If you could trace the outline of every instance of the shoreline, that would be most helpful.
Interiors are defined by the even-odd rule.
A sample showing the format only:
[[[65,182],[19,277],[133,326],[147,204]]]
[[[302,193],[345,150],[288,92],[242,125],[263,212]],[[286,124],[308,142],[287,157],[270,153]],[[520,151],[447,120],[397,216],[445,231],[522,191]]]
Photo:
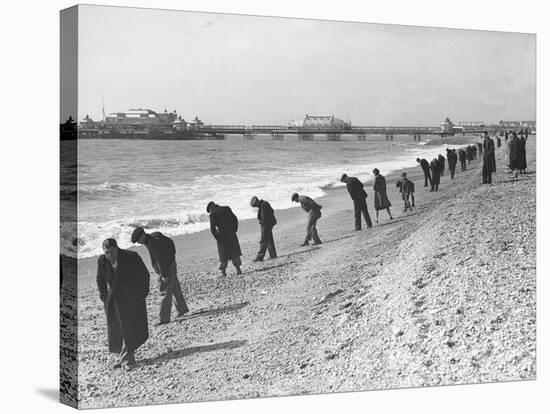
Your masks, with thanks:
[[[208,228],[197,232],[171,236],[176,246],[176,260],[180,263],[184,263],[187,255],[182,251],[197,250],[193,247],[198,245],[209,251],[210,256],[218,257],[215,243]],[[303,239],[306,217],[300,206],[296,205],[295,207],[274,210],[279,224],[274,229],[274,235],[276,247],[280,234],[296,233],[297,244]],[[381,173],[386,179],[388,196],[394,209],[396,205],[401,206],[401,200],[394,185],[402,172],[406,172],[409,179],[415,182],[417,192],[422,188],[423,174],[420,168],[417,164],[413,167],[404,168],[386,175],[383,170]],[[333,212],[337,210],[352,208],[352,202],[344,186],[323,188],[325,195],[315,198],[323,207],[322,214],[326,215],[329,209]],[[238,235],[242,248],[244,244],[248,245],[254,240],[259,240],[259,226],[256,218],[239,219],[239,230]],[[99,255],[92,256],[78,259],[79,266],[79,280],[84,283],[89,282],[90,277],[95,277],[95,268]],[[476,141],[480,138],[478,136],[467,136],[447,137],[425,143],[429,147],[434,146],[449,145],[455,147],[460,147]],[[374,224],[375,211],[373,206],[374,194],[372,187],[372,173],[365,182],[365,189],[368,195],[367,202],[369,213]],[[152,271],[148,253],[143,246],[135,245],[127,248],[136,251],[141,255],[150,271]],[[254,253],[246,254],[243,248],[243,263],[253,258]],[[317,227],[322,235],[323,218],[321,219]],[[353,211],[351,214],[350,229],[353,229]],[[335,172],[336,177],[344,173],[344,169],[340,172]],[[212,272],[217,272],[217,266],[214,266]],[[386,216],[386,212],[382,211],[381,217]],[[448,165],[446,160],[446,171],[448,176]]]

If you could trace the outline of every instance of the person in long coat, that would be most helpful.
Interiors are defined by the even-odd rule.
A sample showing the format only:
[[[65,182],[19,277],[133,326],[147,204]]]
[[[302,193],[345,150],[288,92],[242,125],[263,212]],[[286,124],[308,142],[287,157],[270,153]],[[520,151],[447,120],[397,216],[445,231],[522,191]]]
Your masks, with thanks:
[[[440,169],[439,162],[436,157],[430,162],[430,167],[432,175],[432,183],[431,187],[430,192],[437,191],[438,191],[438,187],[440,182]]]
[[[487,132],[484,132],[483,139],[484,137],[483,146],[483,154],[482,177],[483,175],[482,184],[490,184],[492,181],[491,174],[496,171],[495,149],[494,142],[489,136]]]
[[[135,252],[118,248],[116,240],[109,238],[104,241],[102,246],[104,253],[99,257],[96,280],[100,298],[104,305],[107,322],[108,348],[110,352],[118,354],[118,362],[114,363],[113,368],[131,369],[136,364],[134,352],[149,338],[146,299],[149,293],[150,274],[140,256]]]
[[[375,193],[374,198],[374,204],[376,212],[376,221],[378,224],[379,211],[385,209],[387,212],[391,221],[393,218],[390,209],[391,203],[387,196],[386,183],[385,179],[376,167],[373,171],[374,177],[374,181],[373,188]]]
[[[457,157],[455,149],[447,149],[447,156],[448,166],[451,178],[452,179],[454,179],[457,161]]]
[[[509,158],[509,166],[510,170],[514,172],[516,179],[518,176],[518,171],[520,167],[520,150],[521,152],[520,146],[521,144],[519,139],[517,136],[516,132],[512,132],[511,135],[512,136],[508,144]]]
[[[206,210],[210,215],[210,227],[212,235],[216,239],[220,263],[219,269],[223,277],[225,277],[228,264],[230,259],[237,271],[237,275],[242,275],[241,267],[242,263],[240,257],[242,254],[237,234],[238,228],[238,219],[232,211],[230,207],[226,206],[220,206],[212,201],[208,203]]]
[[[418,158],[416,160],[420,165],[423,171],[425,180],[424,187],[428,187],[428,182],[429,182],[431,186],[432,182],[432,178],[430,172],[430,166],[427,160]]]
[[[250,206],[258,208],[258,213],[257,217],[260,225],[261,234],[260,243],[260,249],[257,254],[255,259],[252,261],[259,262],[263,261],[267,250],[269,254],[270,259],[276,259],[277,255],[273,237],[273,228],[277,223],[274,213],[274,211],[269,202],[266,201],[253,196],[250,202]]]
[[[519,162],[519,166],[520,174],[522,174],[526,173],[527,164],[526,163],[526,140],[523,134],[524,133],[520,133],[520,137],[519,139],[520,145],[520,149],[519,153],[520,157]]]
[[[315,201],[311,198],[305,195],[300,195],[297,193],[293,193],[291,197],[291,201],[295,202],[300,204],[303,210],[308,213],[308,220],[306,226],[306,234],[305,239],[301,246],[309,245],[309,241],[313,240],[313,244],[316,245],[322,244],[316,226],[317,222],[322,216],[321,212],[322,206]]]
[[[459,149],[458,155],[461,165],[461,170],[462,172],[466,171],[466,163],[467,157],[468,159],[467,152],[463,149]]]
[[[341,182],[346,183],[347,189],[348,192],[353,201],[355,222],[355,230],[358,231],[362,229],[361,216],[362,214],[364,218],[368,228],[372,228],[372,222],[368,211],[367,202],[366,204],[367,193],[365,192],[363,183],[356,177],[348,177],[347,174],[343,174],[341,178]]]

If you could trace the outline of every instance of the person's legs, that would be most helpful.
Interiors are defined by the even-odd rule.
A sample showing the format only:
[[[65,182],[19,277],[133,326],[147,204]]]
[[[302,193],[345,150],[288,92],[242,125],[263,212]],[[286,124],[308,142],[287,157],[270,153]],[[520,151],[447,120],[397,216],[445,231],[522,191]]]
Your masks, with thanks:
[[[355,229],[356,230],[361,230],[361,203],[355,200],[353,201],[354,207]]]
[[[180,316],[190,311],[189,309],[182,292],[181,287],[179,280],[175,274],[173,284],[173,294],[176,308],[178,312],[178,316]]]
[[[127,346],[124,340],[123,342],[121,351],[119,355],[119,361],[118,363],[123,369],[128,370],[132,368],[136,363],[134,354],[134,350],[130,350]]]
[[[316,226],[317,222],[320,217],[320,215],[316,212],[312,210],[311,212],[312,214],[312,223],[310,228],[311,230],[311,236],[314,242],[314,244],[321,244],[321,240],[320,240]]]
[[[267,247],[269,253],[269,257],[273,259],[277,257],[276,249],[275,247],[272,228],[271,227],[267,228],[266,227]]]
[[[227,276],[226,275],[226,271],[228,264],[228,260],[222,260],[221,259],[219,268],[223,277]]]
[[[414,193],[410,193],[411,201],[412,201],[411,206],[411,207],[415,207],[415,202]]]
[[[261,229],[260,250],[258,252],[256,256],[255,261],[261,261],[264,259],[268,244],[269,241],[267,235],[267,231],[266,227],[262,225]]]
[[[172,299],[173,294],[174,282],[175,271],[173,271],[171,266],[168,275],[164,276],[164,281],[161,280],[160,286],[159,290],[160,290],[161,301],[159,317],[159,323],[163,324],[169,322],[171,317]],[[175,268],[175,262],[174,265]]]
[[[378,223],[379,217],[379,210],[376,210],[376,216],[375,220],[377,224]]]
[[[386,210],[391,220],[392,219],[393,219],[392,215],[391,214],[390,208],[388,207],[387,206]]]
[[[425,179],[424,187],[427,187],[428,185],[428,183],[429,179],[428,181],[429,174],[427,170],[423,170]]]
[[[240,267],[242,264],[241,259],[239,255],[234,255],[231,260],[232,260],[232,262],[237,271],[237,275],[241,275],[242,273]]]
[[[361,210],[362,212],[368,228],[372,228],[372,223],[368,210],[366,202],[366,200],[362,203]]]

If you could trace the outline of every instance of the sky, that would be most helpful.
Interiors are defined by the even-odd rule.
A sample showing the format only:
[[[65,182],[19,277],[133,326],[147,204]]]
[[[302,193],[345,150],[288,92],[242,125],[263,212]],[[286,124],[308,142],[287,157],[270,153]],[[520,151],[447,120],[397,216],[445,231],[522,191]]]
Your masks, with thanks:
[[[285,124],[306,115],[334,115],[355,125],[436,126],[448,116],[453,122],[464,121],[534,120],[536,103],[536,35],[512,33],[265,17],[79,5],[78,24],[78,119],[88,114],[96,121],[102,118],[102,99],[107,113],[142,107],[158,111],[175,110],[187,121],[197,116],[207,124]]]

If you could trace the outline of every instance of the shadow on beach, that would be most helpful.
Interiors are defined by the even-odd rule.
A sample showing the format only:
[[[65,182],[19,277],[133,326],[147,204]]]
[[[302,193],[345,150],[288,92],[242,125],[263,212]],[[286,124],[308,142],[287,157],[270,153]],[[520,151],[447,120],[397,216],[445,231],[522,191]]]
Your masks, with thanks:
[[[236,311],[241,309],[250,304],[246,301],[241,303],[225,306],[220,308],[212,309],[202,309],[180,318],[173,321],[176,322],[182,322],[199,317],[206,316],[214,316],[223,313]]]
[[[244,345],[249,341],[245,340],[233,340],[214,344],[197,346],[176,350],[170,351],[153,358],[143,360],[139,365],[154,365],[174,359],[185,357],[194,354],[206,352],[210,352],[223,349],[233,349],[238,348]]]

